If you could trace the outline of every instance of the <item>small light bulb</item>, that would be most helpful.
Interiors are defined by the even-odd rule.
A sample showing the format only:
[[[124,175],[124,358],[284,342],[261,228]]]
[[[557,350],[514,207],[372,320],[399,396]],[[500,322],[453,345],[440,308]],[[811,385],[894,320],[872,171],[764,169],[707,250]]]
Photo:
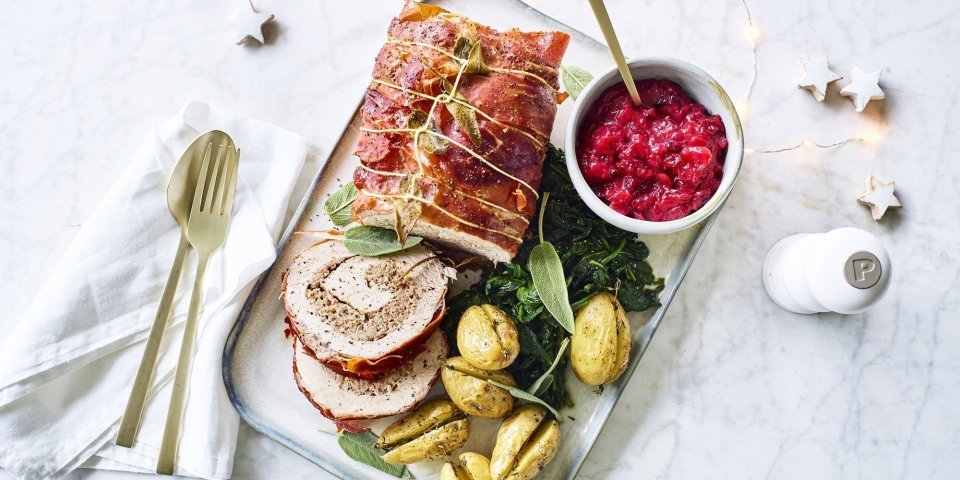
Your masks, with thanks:
[[[801,146],[805,146],[806,147],[812,145],[812,144],[813,143],[808,140],[802,140],[801,142]]]
[[[745,122],[749,119],[750,115],[750,110],[748,101],[745,99],[741,100],[734,100],[735,109],[741,121],[741,122]]]
[[[744,33],[746,38],[751,44],[756,45],[759,43],[760,37],[760,30],[751,24],[748,24],[745,29]]]
[[[752,148],[745,148],[744,151],[744,153],[751,154],[756,152],[756,150]]]

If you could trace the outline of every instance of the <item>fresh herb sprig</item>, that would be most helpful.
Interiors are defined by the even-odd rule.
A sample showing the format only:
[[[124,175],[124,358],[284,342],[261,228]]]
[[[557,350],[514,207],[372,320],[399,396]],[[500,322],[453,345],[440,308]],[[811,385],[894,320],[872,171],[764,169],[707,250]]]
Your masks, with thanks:
[[[569,299],[562,262],[554,246],[549,242],[544,240],[542,225],[538,228],[540,243],[532,248],[529,255],[527,267],[531,274],[531,278],[538,295],[545,308],[557,321],[561,326],[572,335],[574,331],[574,318]],[[539,219],[542,223],[544,217],[543,213],[548,205],[549,192],[546,192],[542,198]]]
[[[618,299],[627,311],[644,311],[659,304],[658,297],[663,288],[663,280],[656,278],[646,259],[650,251],[634,234],[620,229],[599,218],[589,210],[575,190],[566,170],[563,152],[549,144],[542,182],[542,191],[550,193],[541,223],[539,216],[531,222],[533,237],[523,243],[514,261],[500,266],[487,274],[476,284],[452,299],[444,326],[448,334],[454,334],[459,316],[471,305],[489,303],[507,311],[517,323],[521,350],[517,360],[508,368],[521,388],[528,389],[554,364],[562,343],[569,334],[546,309],[537,291],[527,265],[532,251],[539,243],[539,230],[543,230],[545,239],[554,246],[560,258],[567,281],[568,298],[574,312],[600,291],[616,292]],[[564,385],[564,374],[555,374],[552,382],[544,388],[539,397],[558,409],[573,405]],[[560,373],[564,371],[569,358],[563,358],[556,367]]]
[[[386,228],[364,225],[349,228],[344,234],[344,246],[352,253],[363,256],[378,256],[393,253],[414,247],[422,241],[422,237],[414,236],[407,236],[403,244],[400,243],[396,231]]]
[[[352,204],[358,192],[353,180],[345,184],[339,189],[328,197],[324,204],[324,209],[334,225],[341,226],[348,224],[353,220],[351,209]]]
[[[377,436],[368,431],[360,433],[356,433],[348,431],[344,431],[339,434],[338,443],[341,448],[348,456],[354,460],[372,467],[398,478],[411,478],[410,473],[404,465],[393,465],[385,462],[381,457],[385,452],[375,446],[377,440]]]
[[[561,79],[566,90],[575,101],[582,91],[593,78],[591,73],[579,67],[571,65],[561,66]]]

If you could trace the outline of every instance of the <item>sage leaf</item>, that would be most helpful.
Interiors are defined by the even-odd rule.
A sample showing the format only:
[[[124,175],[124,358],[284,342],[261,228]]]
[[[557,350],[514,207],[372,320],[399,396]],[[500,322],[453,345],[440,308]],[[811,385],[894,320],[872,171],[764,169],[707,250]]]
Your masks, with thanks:
[[[538,390],[536,392],[532,392],[535,396],[539,396],[546,392],[553,383],[554,383],[555,379],[554,375],[550,374],[543,377],[543,382],[538,386]]]
[[[562,422],[561,418],[556,410],[549,404],[537,397],[521,389],[513,387],[488,379],[487,382],[508,391],[513,396],[518,399],[533,403],[539,404],[547,408],[559,422]]]
[[[445,153],[449,143],[445,136],[436,124],[430,121],[427,113],[418,109],[412,112],[407,122],[407,127],[413,129],[421,129],[424,125],[428,125],[427,130],[435,134],[432,134],[425,131],[415,133],[416,145],[423,150],[430,154],[441,154]]]
[[[545,241],[533,247],[529,256],[528,266],[534,286],[544,306],[563,328],[572,334],[574,330],[574,319],[568,296],[567,286],[562,264],[557,251],[551,243]]]
[[[540,204],[540,209],[538,217],[538,234],[540,243],[531,249],[528,259],[528,267],[532,282],[543,305],[548,311],[568,333],[574,334],[574,319],[567,289],[567,284],[561,260],[555,248],[551,243],[544,240],[543,220],[546,214],[550,192],[545,192]]]
[[[398,240],[397,233],[391,229],[366,225],[361,225],[348,229],[344,235],[344,245],[350,252],[363,256],[378,256],[392,253],[408,249],[420,243],[423,238],[416,236],[408,236],[402,246]]]
[[[471,107],[451,100],[444,104],[453,117],[455,121],[468,137],[475,147],[480,147],[482,138],[475,110]]]
[[[454,85],[444,78],[441,82],[443,90],[451,99],[445,102],[444,105],[455,121],[471,140],[475,147],[479,147],[482,139],[476,112],[463,95],[454,91]]]
[[[461,36],[456,39],[453,51],[454,56],[460,59],[465,60],[469,57],[473,42],[469,39],[465,37]]]
[[[351,222],[353,218],[350,208],[358,192],[354,182],[351,181],[345,184],[339,189],[328,197],[324,204],[324,210],[335,226],[342,226]]]
[[[455,57],[466,61],[463,71],[463,73],[469,73],[484,74],[489,73],[490,69],[485,63],[482,53],[482,44],[479,40],[473,41],[464,37],[459,37],[456,41],[453,53]]]
[[[434,133],[420,132],[417,137],[417,146],[429,154],[441,155],[445,153],[448,147],[449,143],[447,139],[434,124],[431,124],[429,130]]]
[[[419,109],[414,109],[411,113],[407,120],[407,127],[413,129],[418,129],[422,127],[426,124],[429,120],[428,114],[424,111]]]
[[[480,39],[475,23],[471,22],[466,22],[459,25],[459,30],[460,36],[465,38],[473,42],[478,42]]]
[[[570,65],[561,67],[561,77],[564,88],[575,101],[579,95],[587,84],[593,79],[593,75],[582,68]]]
[[[482,44],[478,41],[472,46],[467,59],[467,63],[464,70],[465,73],[469,73],[484,74],[489,73],[490,69],[485,63],[482,53]]]
[[[382,460],[381,456],[387,452],[374,446],[378,437],[369,431],[362,433],[354,433],[347,431],[343,431],[338,438],[338,444],[348,457],[356,461],[367,465],[398,478],[410,478],[410,474],[406,467],[402,465],[396,465],[390,464]]]
[[[421,190],[417,180],[414,176],[408,175],[403,177],[399,183],[398,190],[398,194],[406,198],[397,198],[394,204],[395,222],[395,231],[400,245],[406,243],[407,235],[413,228],[419,219],[422,211],[422,205],[420,200]]]
[[[562,357],[565,352],[570,340],[569,338],[565,338],[561,345],[557,354],[552,364],[527,390],[528,393],[537,396],[542,394],[552,383],[554,379],[552,373],[559,364]]]

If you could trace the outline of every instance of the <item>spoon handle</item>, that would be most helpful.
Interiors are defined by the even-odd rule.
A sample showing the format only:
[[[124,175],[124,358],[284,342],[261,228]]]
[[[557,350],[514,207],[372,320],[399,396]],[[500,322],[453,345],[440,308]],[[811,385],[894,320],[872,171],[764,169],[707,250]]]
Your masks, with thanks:
[[[204,256],[198,255],[197,271],[190,303],[189,311],[184,330],[172,392],[156,470],[157,474],[173,475],[175,469],[178,446],[189,383],[203,294],[203,280],[209,257],[209,253]]]
[[[600,27],[611,54],[613,57],[623,78],[634,105],[640,107],[642,104],[631,73],[605,6],[602,0],[588,0]]]
[[[115,443],[120,446],[129,448],[133,446],[140,424],[145,402],[157,361],[161,344],[181,274],[184,261],[189,245],[186,235],[182,233],[175,259],[162,294],[158,309],[149,334],[144,352],[121,422],[118,434]]]

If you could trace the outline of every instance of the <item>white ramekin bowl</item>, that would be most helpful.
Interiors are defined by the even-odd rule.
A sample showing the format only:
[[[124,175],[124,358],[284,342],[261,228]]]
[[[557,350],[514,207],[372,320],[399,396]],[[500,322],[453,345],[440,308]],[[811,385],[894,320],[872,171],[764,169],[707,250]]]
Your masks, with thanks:
[[[743,135],[739,117],[729,96],[716,80],[699,67],[684,61],[668,57],[644,57],[628,61],[635,80],[655,78],[674,81],[684,89],[693,100],[705,106],[709,113],[719,115],[725,127],[728,143],[722,179],[718,189],[704,206],[684,218],[661,222],[640,220],[618,213],[602,201],[593,191],[584,178],[577,161],[577,138],[580,124],[588,109],[606,89],[623,81],[615,65],[594,78],[580,94],[569,117],[566,132],[566,162],[573,184],[582,198],[591,210],[608,222],[627,231],[643,234],[665,234],[677,232],[697,224],[716,212],[723,205],[730,193],[740,170],[743,153]]]

